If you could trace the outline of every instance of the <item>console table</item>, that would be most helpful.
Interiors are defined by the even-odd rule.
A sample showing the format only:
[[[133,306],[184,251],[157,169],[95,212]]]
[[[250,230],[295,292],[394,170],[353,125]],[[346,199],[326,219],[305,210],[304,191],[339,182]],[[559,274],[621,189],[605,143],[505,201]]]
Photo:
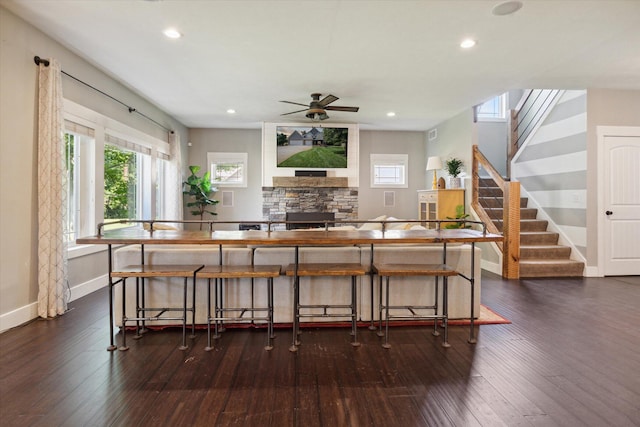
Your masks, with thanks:
[[[111,344],[109,350],[115,349],[114,340],[113,283],[111,276],[113,265],[113,245],[126,245],[139,244],[144,249],[144,245],[151,244],[155,245],[178,244],[220,245],[220,251],[224,245],[288,246],[295,248],[296,260],[299,246],[366,245],[371,245],[371,256],[373,262],[373,249],[375,245],[399,244],[430,244],[435,243],[443,245],[443,257],[446,261],[446,243],[453,243],[471,244],[471,273],[469,277],[459,274],[470,283],[471,291],[470,328],[469,343],[475,343],[474,328],[474,264],[475,260],[474,253],[475,242],[497,242],[503,240],[503,236],[487,233],[484,227],[482,231],[470,229],[387,230],[315,230],[269,231],[249,230],[243,231],[213,230],[216,221],[207,221],[210,230],[196,231],[154,230],[151,223],[151,230],[135,227],[102,232],[101,226],[97,235],[77,239],[77,244],[103,244],[108,246],[110,332]],[[294,326],[294,347],[296,339]],[[373,287],[373,275],[370,283]],[[294,286],[297,281],[294,277]],[[144,254],[142,260],[144,264]]]

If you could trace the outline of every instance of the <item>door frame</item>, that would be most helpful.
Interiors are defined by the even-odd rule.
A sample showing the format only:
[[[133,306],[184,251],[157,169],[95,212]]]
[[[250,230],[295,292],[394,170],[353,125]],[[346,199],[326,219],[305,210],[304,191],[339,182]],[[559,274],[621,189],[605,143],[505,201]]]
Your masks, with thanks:
[[[640,127],[634,126],[596,126],[597,142],[597,168],[598,172],[597,187],[597,223],[598,255],[597,259],[598,265],[598,276],[604,277],[605,273],[605,244],[604,231],[606,218],[602,213],[606,210],[604,194],[608,177],[604,176],[605,164],[605,138],[622,136],[627,137],[640,137]]]

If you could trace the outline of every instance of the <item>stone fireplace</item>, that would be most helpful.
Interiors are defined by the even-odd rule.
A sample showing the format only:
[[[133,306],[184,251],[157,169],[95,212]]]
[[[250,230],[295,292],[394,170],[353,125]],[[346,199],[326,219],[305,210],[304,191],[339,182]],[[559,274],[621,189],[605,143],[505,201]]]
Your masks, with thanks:
[[[316,178],[309,180],[302,180],[283,182],[283,186],[262,187],[263,201],[263,221],[286,221],[286,213],[304,212],[333,213],[336,220],[358,219],[358,189],[346,187],[324,187],[321,179]],[[272,227],[281,230],[285,229],[284,225]]]

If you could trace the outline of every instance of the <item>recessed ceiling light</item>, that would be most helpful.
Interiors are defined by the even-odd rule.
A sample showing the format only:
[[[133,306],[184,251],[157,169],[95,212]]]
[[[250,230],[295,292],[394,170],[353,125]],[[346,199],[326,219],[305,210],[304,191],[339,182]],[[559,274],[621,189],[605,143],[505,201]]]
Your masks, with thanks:
[[[518,11],[524,4],[520,1],[507,1],[497,5],[492,9],[492,13],[497,16],[503,16],[512,14]]]
[[[235,114],[236,112],[236,110],[234,109],[228,109],[225,111],[229,114]]]
[[[166,37],[173,39],[177,39],[181,37],[182,37],[182,35],[179,31],[174,28],[168,28],[164,30],[163,33]]]
[[[476,45],[476,41],[472,39],[468,38],[469,39],[465,39],[460,43],[460,47],[464,49],[468,49],[473,47]]]
[[[389,117],[393,117],[397,114],[394,112],[388,112],[386,115]]]

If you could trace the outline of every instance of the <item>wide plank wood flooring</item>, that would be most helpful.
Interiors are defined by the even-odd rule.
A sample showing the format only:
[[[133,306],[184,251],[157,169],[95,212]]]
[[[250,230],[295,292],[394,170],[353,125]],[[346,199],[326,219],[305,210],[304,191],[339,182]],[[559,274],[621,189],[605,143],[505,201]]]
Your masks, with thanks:
[[[181,330],[152,331],[140,340],[129,340],[129,352],[108,352],[107,290],[99,291],[71,303],[69,312],[56,320],[38,320],[0,335],[0,425],[5,426],[480,426],[640,426],[640,277],[519,280],[508,281],[485,271],[482,280],[482,302],[514,323],[479,326],[477,345],[467,344],[468,328],[459,326],[450,327],[450,349],[443,348],[427,327],[396,327],[390,331],[391,350],[382,349],[380,337],[363,327],[358,332],[362,347],[352,348],[347,328],[303,329],[302,344],[297,354],[289,353],[290,329],[278,329],[273,351],[264,351],[264,330],[228,329],[213,351],[205,353],[206,333],[200,330],[187,351],[178,351]]]

